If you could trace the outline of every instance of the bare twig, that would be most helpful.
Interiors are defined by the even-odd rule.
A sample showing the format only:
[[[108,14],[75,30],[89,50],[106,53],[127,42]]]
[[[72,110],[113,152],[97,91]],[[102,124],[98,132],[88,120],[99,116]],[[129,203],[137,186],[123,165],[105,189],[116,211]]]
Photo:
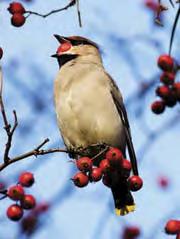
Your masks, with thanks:
[[[18,124],[16,112],[15,110],[13,111],[14,117],[14,123],[12,128],[11,130],[11,125],[9,123],[7,118],[6,113],[4,106],[2,95],[3,81],[2,73],[2,69],[0,67],[0,104],[1,112],[3,119],[4,124],[4,128],[6,132],[8,138],[7,141],[4,154],[4,163],[7,163],[9,159],[9,152],[11,147],[12,139],[14,132]]]
[[[109,149],[109,146],[108,145],[96,155],[91,159],[94,160],[100,156],[104,153]]]
[[[36,156],[41,155],[42,155],[58,152],[70,153],[69,152],[67,149],[62,149],[58,148],[45,150],[44,149],[40,149],[48,142],[49,142],[49,139],[48,138],[46,139],[39,145],[34,149],[25,153],[10,159],[6,162],[2,163],[0,166],[0,171],[1,171],[9,165],[26,158],[28,158],[32,156],[38,157]]]
[[[51,11],[45,14],[42,14],[37,12],[31,11],[29,10],[24,13],[27,13],[26,19],[27,18],[31,15],[35,15],[40,17],[45,18],[53,14],[63,11],[68,9],[76,4],[77,8],[77,11],[79,24],[80,28],[82,25],[81,17],[79,7],[79,0],[71,0],[70,3],[69,3],[64,7],[54,10]]]
[[[76,0],[77,12],[78,16],[79,26],[82,27],[82,23],[80,9],[79,4],[79,0]]]
[[[171,53],[172,47],[175,33],[179,18],[180,18],[180,5],[179,3],[179,7],[174,21],[171,35],[169,47],[169,56]]]
[[[5,150],[4,155],[4,162],[8,162],[9,158],[9,153],[11,146],[12,142],[12,138],[15,130],[18,125],[18,122],[16,112],[17,111],[13,110],[14,118],[14,123],[12,128],[11,130],[11,126],[9,123],[6,128],[6,126],[4,127],[6,131],[8,137]]]
[[[3,82],[2,69],[0,65],[0,97],[2,97],[2,94]]]

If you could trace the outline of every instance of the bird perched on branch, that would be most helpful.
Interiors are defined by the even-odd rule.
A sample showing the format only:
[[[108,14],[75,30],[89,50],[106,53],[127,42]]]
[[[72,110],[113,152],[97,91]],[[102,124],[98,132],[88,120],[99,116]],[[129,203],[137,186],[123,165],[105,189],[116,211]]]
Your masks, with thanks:
[[[69,151],[78,151],[78,149],[85,149],[89,148],[88,152],[91,157],[98,153],[98,145],[104,144],[118,148],[122,151],[125,157],[126,146],[128,149],[134,175],[138,175],[137,163],[130,132],[130,128],[126,111],[121,94],[116,84],[108,73],[104,69],[98,45],[94,42],[83,37],[77,36],[66,37],[57,35],[54,35],[60,44],[60,45],[53,57],[57,58],[60,69],[56,78],[54,90],[55,104],[58,125],[63,139],[66,146]],[[111,188],[113,195],[117,214],[122,215],[134,210],[135,206],[134,201],[126,182],[123,182],[115,176]],[[93,145],[97,145],[97,147],[90,147]]]

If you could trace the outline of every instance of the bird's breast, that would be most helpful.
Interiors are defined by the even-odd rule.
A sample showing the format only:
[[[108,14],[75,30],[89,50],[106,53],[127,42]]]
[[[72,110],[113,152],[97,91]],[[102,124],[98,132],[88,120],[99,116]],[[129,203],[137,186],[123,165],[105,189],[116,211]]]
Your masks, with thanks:
[[[118,147],[124,147],[125,143],[124,133],[121,120],[118,113],[115,105],[111,96],[109,85],[103,68],[94,67],[86,65],[88,66],[81,68],[73,66],[70,68],[68,72],[64,70],[60,71],[55,82],[55,104],[58,123],[62,136],[67,147],[86,147],[89,145],[97,143],[106,143]]]

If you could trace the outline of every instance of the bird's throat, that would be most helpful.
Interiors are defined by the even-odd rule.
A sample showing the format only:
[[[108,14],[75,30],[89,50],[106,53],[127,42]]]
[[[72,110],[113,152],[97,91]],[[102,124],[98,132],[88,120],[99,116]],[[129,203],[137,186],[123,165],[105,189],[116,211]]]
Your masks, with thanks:
[[[68,62],[78,57],[78,55],[76,54],[71,55],[73,54],[65,54],[63,55],[62,55],[58,57],[58,61],[59,67],[61,67]]]

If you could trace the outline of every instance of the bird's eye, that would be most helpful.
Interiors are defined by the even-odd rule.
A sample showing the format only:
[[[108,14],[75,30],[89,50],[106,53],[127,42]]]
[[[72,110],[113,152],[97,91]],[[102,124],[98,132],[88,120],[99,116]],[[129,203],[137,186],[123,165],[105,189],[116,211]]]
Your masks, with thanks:
[[[64,52],[68,51],[71,47],[72,46],[70,42],[66,42],[62,44],[61,44],[59,48],[57,50],[57,54],[62,54],[60,53]]]

